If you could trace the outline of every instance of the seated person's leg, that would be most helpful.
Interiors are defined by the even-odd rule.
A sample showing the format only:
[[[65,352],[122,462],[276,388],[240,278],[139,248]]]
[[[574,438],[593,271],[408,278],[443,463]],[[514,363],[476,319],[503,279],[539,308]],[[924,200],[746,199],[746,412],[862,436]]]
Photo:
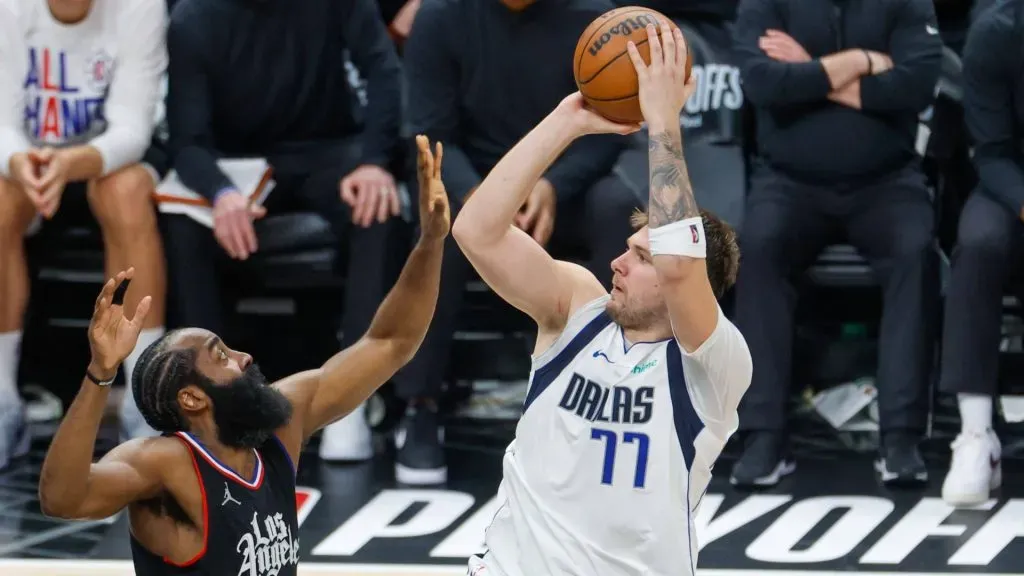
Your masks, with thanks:
[[[1005,284],[1018,265],[1024,243],[1024,226],[1019,218],[983,192],[975,191],[966,202],[959,221],[958,242],[952,254],[951,273],[945,303],[940,391],[957,395],[962,426],[961,433],[953,444],[953,458],[942,488],[942,496],[950,505],[973,505],[988,500],[990,489],[997,488],[1001,481],[1000,444],[992,429],[993,398],[997,394],[999,350],[1002,315],[1002,298]]]
[[[24,235],[36,214],[36,210],[20,187],[11,181],[0,178],[0,469],[6,467],[11,457],[19,456],[27,450],[27,436],[25,432],[23,407],[17,388],[18,362],[24,315],[29,293],[29,282],[24,249]]]
[[[740,427],[747,432],[743,454],[733,467],[731,483],[744,486],[771,486],[796,468],[786,449],[786,408],[790,394],[792,351],[796,297],[795,278],[809,267],[825,245],[831,233],[832,222],[817,210],[822,196],[829,192],[796,184],[781,175],[762,168],[753,178],[740,239],[741,260],[735,294],[735,322],[747,341],[755,368],[751,384],[741,404]]]
[[[927,481],[927,472],[916,445],[925,429],[927,413],[927,394],[933,357],[939,292],[938,261],[934,236],[934,211],[923,176],[916,168],[908,168],[880,182],[856,191],[856,204],[847,226],[850,241],[870,262],[883,289],[883,309],[880,329],[877,382],[882,450],[881,457],[876,464],[883,481],[889,483],[914,483]]]
[[[226,312],[223,308],[219,264],[227,258],[226,252],[216,241],[213,231],[185,215],[166,214],[162,216],[164,223],[164,245],[167,264],[169,307],[172,313],[173,328],[186,327],[201,327],[217,334],[228,334]]]
[[[347,255],[346,284],[343,315],[341,322],[343,349],[363,336],[387,290],[389,264],[395,257],[387,252],[392,247],[398,220],[391,217],[383,224],[374,219],[367,228],[352,222],[352,210],[340,198],[340,182],[348,170],[339,161],[338,166],[313,172],[297,190],[297,200],[302,209],[314,210],[327,220],[339,242],[339,252]],[[370,431],[365,418],[365,404],[361,406],[341,420],[325,428],[321,442],[320,453],[324,459],[335,461],[350,461],[367,459],[372,456]]]
[[[411,362],[401,369],[393,378],[396,394],[409,406],[396,433],[396,481],[410,485],[442,484],[447,478],[445,455],[439,437],[441,428],[438,416],[438,401],[450,360],[453,337],[464,294],[466,282],[472,269],[453,237],[446,238],[438,300],[432,322],[423,343]],[[453,222],[457,213],[458,201],[450,197]]]
[[[590,254],[590,258],[587,267],[598,279],[610,291],[612,277],[611,262],[626,250],[626,241],[634,232],[631,222],[631,216],[635,210],[643,209],[643,205],[633,190],[614,173],[610,173],[585,191],[584,214],[566,214],[560,218],[581,218],[584,226],[583,234]]]
[[[125,300],[125,310],[134,310],[140,300],[147,295],[152,297],[152,305],[135,349],[124,362],[124,374],[126,382],[130,383],[133,369],[139,356],[146,347],[158,340],[164,331],[166,292],[166,278],[163,248],[156,221],[156,212],[152,199],[155,183],[149,171],[140,164],[134,164],[90,183],[87,194],[90,207],[101,227],[104,243],[106,276],[111,277],[130,267],[135,267],[135,275]],[[122,405],[123,431],[129,436],[156,435],[155,431],[146,426],[132,400],[129,385]]]

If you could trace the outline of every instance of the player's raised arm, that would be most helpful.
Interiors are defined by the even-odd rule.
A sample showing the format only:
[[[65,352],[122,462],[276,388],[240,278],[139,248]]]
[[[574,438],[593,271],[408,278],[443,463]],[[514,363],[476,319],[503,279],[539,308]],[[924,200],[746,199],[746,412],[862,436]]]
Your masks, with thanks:
[[[57,430],[43,464],[39,486],[41,508],[45,514],[65,518],[103,518],[114,514],[133,502],[160,493],[163,485],[160,461],[167,462],[170,450],[183,448],[179,443],[165,438],[141,439],[121,445],[95,464],[92,460],[96,438],[112,382],[121,363],[133,350],[152,300],[147,295],[139,304],[132,319],[126,318],[121,307],[134,269],[129,269],[106,283],[97,299],[88,332],[92,357],[79,392]]]
[[[574,308],[606,292],[594,276],[578,265],[554,260],[535,240],[514,225],[514,219],[537,181],[560,154],[576,139],[587,134],[602,133],[626,134],[636,130],[638,126],[614,124],[587,110],[578,92],[566,98],[500,160],[466,202],[453,225],[453,234],[461,249],[486,283],[505,300],[534,319],[542,332],[560,332]]]
[[[654,25],[648,25],[650,64],[645,64],[633,43],[628,44],[629,54],[637,70],[640,87],[640,104],[649,130],[649,173],[650,183],[648,217],[650,250],[661,290],[665,298],[676,339],[689,353],[695,350],[715,331],[719,315],[717,300],[709,279],[706,263],[706,239],[700,211],[695,200],[683,153],[679,115],[683,106],[695,87],[695,78],[685,78],[686,46],[680,31],[662,23],[660,37]]]
[[[279,433],[294,456],[302,443],[318,430],[352,411],[414,356],[425,335],[433,315],[438,295],[443,247],[450,228],[449,208],[446,193],[440,178],[442,155],[441,143],[437,144],[437,154],[435,159],[426,136],[417,136],[419,185],[420,237],[405,264],[398,280],[380,306],[364,336],[351,346],[332,357],[318,370],[298,374],[275,384],[292,402],[294,409],[292,421]]]

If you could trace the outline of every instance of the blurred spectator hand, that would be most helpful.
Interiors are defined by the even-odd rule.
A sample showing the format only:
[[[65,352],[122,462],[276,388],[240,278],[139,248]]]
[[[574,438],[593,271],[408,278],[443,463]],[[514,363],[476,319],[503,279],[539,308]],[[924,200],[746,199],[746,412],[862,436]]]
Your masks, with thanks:
[[[804,48],[789,35],[781,31],[772,29],[768,29],[765,34],[759,40],[759,46],[769,57],[782,62],[794,63],[807,62],[811,60],[810,56]]]
[[[872,74],[880,74],[888,71],[893,68],[893,62],[890,56],[885,54],[873,51],[866,51],[868,57],[870,61]]]
[[[366,164],[359,167],[341,180],[340,187],[341,199],[352,208],[352,222],[362,227],[368,227],[375,221],[382,223],[392,216],[397,216],[400,212],[400,204],[394,179],[390,173],[378,166]]]
[[[556,208],[556,197],[554,188],[548,180],[541,178],[536,184],[515,219],[516,226],[531,235],[541,246],[545,246],[550,238],[554,228]]]
[[[28,152],[16,154],[9,160],[12,174],[38,212],[48,219],[52,217],[58,209],[67,179],[68,164],[53,148],[30,149]]]
[[[218,242],[231,258],[244,260],[257,251],[257,240],[252,221],[266,215],[266,210],[261,206],[250,206],[248,199],[240,192],[233,190],[222,193],[216,200],[213,207],[214,227],[214,235]]]
[[[45,218],[50,219],[57,212],[68,177],[69,164],[62,153],[52,148],[44,148],[37,151],[31,151],[30,155],[35,154],[41,168],[41,174],[38,192],[40,196],[37,208]]]
[[[21,185],[22,189],[34,206],[39,207],[41,198],[40,189],[42,166],[40,165],[38,152],[33,151],[16,153],[10,158],[10,172],[14,180]]]
[[[408,0],[398,12],[392,21],[389,29],[393,36],[403,42],[409,35],[417,12],[420,6],[420,0]]]

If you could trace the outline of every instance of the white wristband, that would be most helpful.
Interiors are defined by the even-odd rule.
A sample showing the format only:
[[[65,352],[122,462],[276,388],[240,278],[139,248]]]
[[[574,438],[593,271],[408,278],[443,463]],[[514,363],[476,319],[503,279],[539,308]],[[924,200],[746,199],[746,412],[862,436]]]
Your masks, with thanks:
[[[648,230],[649,236],[650,254],[655,255],[673,255],[704,259],[706,255],[706,241],[703,224],[701,217],[692,217]]]

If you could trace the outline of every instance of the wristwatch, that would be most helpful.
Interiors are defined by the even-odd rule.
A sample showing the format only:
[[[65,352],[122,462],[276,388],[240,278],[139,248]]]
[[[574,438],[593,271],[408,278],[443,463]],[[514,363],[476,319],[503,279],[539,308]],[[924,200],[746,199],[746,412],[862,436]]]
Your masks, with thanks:
[[[116,370],[113,377],[109,380],[104,381],[100,379],[95,376],[86,368],[86,374],[87,378],[95,384],[102,387],[109,387],[113,383],[116,378]]]

